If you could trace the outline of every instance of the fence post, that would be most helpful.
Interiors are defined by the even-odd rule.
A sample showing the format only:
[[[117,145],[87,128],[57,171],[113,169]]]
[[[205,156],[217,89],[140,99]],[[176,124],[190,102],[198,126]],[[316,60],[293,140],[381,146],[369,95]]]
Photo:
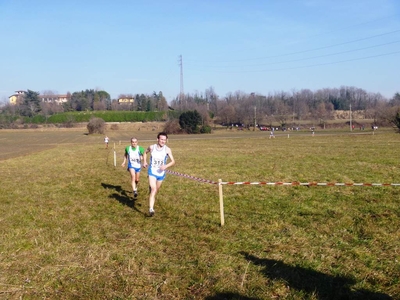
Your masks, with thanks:
[[[224,226],[224,213],[223,196],[222,184],[222,180],[220,178],[218,182],[219,190],[219,196],[220,208],[220,212],[221,226]]]
[[[114,156],[114,167],[116,167],[116,155],[115,146],[115,142],[114,145],[114,149],[113,150],[114,154],[113,152]]]

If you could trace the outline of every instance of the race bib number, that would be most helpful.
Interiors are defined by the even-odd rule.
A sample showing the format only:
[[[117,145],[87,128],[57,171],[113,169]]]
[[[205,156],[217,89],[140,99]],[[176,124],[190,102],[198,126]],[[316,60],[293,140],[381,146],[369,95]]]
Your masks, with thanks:
[[[138,159],[131,158],[130,161],[132,163],[140,163],[140,159],[136,158]]]
[[[154,159],[152,162],[152,167],[159,167],[163,165],[163,160]]]

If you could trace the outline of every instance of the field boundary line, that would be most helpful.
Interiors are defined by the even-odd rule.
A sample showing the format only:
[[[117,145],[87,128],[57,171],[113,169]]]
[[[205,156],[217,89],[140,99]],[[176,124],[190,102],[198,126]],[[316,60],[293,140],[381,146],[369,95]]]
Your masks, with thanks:
[[[218,184],[225,185],[267,185],[290,186],[366,186],[370,187],[387,186],[400,186],[400,183],[348,183],[326,182],[296,182],[298,181],[290,182],[268,182],[262,181],[260,182],[221,182]]]
[[[400,187],[400,183],[360,183],[350,182],[346,183],[330,182],[301,182],[297,181],[289,182],[269,182],[265,181],[253,182],[248,181],[242,182],[236,182],[230,181],[224,182],[219,178],[218,182],[197,177],[177,172],[176,171],[166,170],[167,173],[178,176],[194,180],[200,182],[204,183],[208,183],[218,185],[219,198],[220,214],[220,225],[224,227],[225,220],[224,216],[223,193],[222,185],[257,185],[280,186],[308,186],[306,187],[315,186],[326,186],[330,187],[337,186],[344,186],[348,187],[353,186],[380,187],[396,186]]]
[[[209,180],[178,172],[169,170],[167,168],[166,172],[173,175],[186,178],[205,183],[215,184],[222,185],[258,185],[281,186],[366,186],[370,187],[393,186],[399,186],[400,188],[400,183],[363,183],[349,182],[345,183],[335,182],[301,182],[297,181],[289,182],[269,182],[265,181],[253,182],[247,181],[243,182],[239,182],[227,181],[226,182]]]

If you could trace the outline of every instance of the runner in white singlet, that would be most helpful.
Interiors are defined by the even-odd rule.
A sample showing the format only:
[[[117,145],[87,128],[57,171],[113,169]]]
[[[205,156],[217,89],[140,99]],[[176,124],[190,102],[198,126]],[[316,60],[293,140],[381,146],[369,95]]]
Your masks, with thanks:
[[[141,166],[141,162],[143,159],[144,150],[142,146],[138,146],[138,142],[136,138],[131,138],[131,145],[125,148],[124,159],[122,166],[123,168],[125,165],[126,161],[128,161],[128,165],[127,169],[130,173],[131,177],[131,182],[133,194],[135,198],[138,196],[137,187],[140,177]]]
[[[161,186],[166,174],[166,169],[174,165],[175,163],[171,150],[166,144],[168,136],[165,132],[162,132],[157,135],[157,144],[152,145],[148,147],[144,153],[143,158],[144,161],[143,166],[148,167],[149,183],[150,188],[149,205],[149,212],[150,216],[153,216],[155,212],[154,210],[155,198],[156,195]],[[150,153],[150,165],[148,166],[147,161],[147,153]],[[170,162],[166,163],[169,158]]]

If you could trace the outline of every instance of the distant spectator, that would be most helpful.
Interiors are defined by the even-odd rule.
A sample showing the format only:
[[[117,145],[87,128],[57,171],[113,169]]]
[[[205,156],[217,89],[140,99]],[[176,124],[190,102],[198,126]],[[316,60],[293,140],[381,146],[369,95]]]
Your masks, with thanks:
[[[269,139],[274,138],[275,138],[274,131],[272,130],[271,129]]]

